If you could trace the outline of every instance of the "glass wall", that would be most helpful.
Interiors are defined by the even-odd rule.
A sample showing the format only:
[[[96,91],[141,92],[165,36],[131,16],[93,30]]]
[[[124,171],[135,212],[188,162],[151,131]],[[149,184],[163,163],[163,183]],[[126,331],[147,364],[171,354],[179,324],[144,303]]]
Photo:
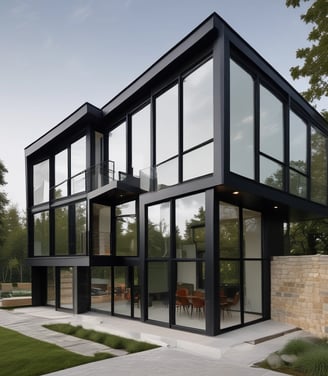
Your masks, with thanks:
[[[82,137],[82,138],[75,142],[71,146],[71,194],[79,193],[80,192],[85,191],[86,187],[86,178],[85,174],[86,166],[86,137]]]
[[[148,207],[148,258],[166,258],[170,256],[170,202],[166,202]]]
[[[254,121],[254,86],[253,77],[244,70],[238,65],[234,61],[230,60],[230,170],[238,174],[254,180],[255,156]]]
[[[165,323],[169,323],[170,320],[169,315],[169,273],[168,262],[155,261],[151,262],[148,262],[147,266],[148,274],[148,319],[157,321]]]
[[[311,129],[311,199],[316,202],[323,204],[327,204],[327,137],[318,130],[313,127]]]
[[[111,312],[111,297],[112,297],[111,293],[112,289],[111,276],[111,267],[91,267],[91,309],[93,309],[107,312]]]
[[[127,151],[126,146],[127,142],[126,133],[126,122],[123,122],[113,130],[109,132],[108,141],[108,159],[114,162],[114,178],[119,181],[119,172],[126,172],[126,155]]]
[[[183,83],[183,150],[184,154],[183,159],[183,181],[208,174],[213,173],[213,79],[213,63],[212,59],[202,65],[184,78]]]
[[[50,249],[49,236],[49,211],[44,211],[33,215],[34,221],[34,256],[49,256]]]
[[[156,108],[155,112],[156,114],[156,155],[157,177],[157,188],[161,189],[178,183],[179,176],[178,171],[179,136],[179,108],[178,85],[177,84],[156,98],[155,104]]]
[[[116,239],[116,256],[137,256],[137,233],[136,210],[136,205],[135,201],[131,201],[120,205],[117,205],[115,209]]]
[[[58,198],[67,196],[68,172],[68,153],[67,149],[66,149],[61,152],[55,155],[55,196],[56,200]]]
[[[55,272],[55,267],[48,267],[47,270],[47,305],[54,306],[56,306],[56,291]]]
[[[140,171],[147,168],[151,167],[150,158],[150,105],[144,106],[144,108],[132,115],[131,123],[132,131],[132,161],[133,175],[139,178]]]
[[[111,208],[112,207],[93,203],[92,206],[92,255],[109,255],[112,253],[111,250]]]
[[[68,206],[63,206],[55,209],[55,245],[54,243],[55,249],[55,255],[69,255],[69,233],[68,210]]]
[[[39,163],[33,166],[33,204],[36,205],[49,201],[49,159]]]
[[[69,267],[63,267],[61,268],[60,269],[60,308],[71,309],[73,309],[73,268]]]
[[[75,253],[78,254],[86,254],[87,250],[86,238],[87,224],[86,206],[86,202],[80,202],[75,204]]]

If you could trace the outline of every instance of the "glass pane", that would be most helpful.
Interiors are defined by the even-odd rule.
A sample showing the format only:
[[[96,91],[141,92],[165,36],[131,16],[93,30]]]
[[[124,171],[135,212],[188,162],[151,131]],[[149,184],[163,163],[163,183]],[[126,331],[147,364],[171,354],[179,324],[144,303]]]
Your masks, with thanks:
[[[49,211],[45,211],[40,213],[34,214],[34,256],[49,256]]]
[[[85,190],[85,181],[86,159],[86,137],[83,137],[71,145],[71,178],[72,176],[71,185],[71,195]],[[78,175],[75,177],[73,176]]]
[[[189,196],[176,200],[176,257],[181,258],[190,258],[203,257],[205,250],[205,193],[201,193],[195,195]]]
[[[93,204],[92,207],[92,255],[111,255],[111,241],[110,243],[111,235],[111,231],[110,233],[111,225],[111,207],[103,205],[97,204]]]
[[[201,262],[177,262],[177,278],[176,301],[175,300],[176,308],[176,324],[178,325],[200,329],[205,330],[205,292],[204,288],[205,272],[205,263]]]
[[[283,106],[282,102],[275,97],[271,92],[262,86],[260,86],[260,151],[281,161],[283,161]]]
[[[136,215],[135,202],[133,201],[116,206],[116,256],[137,256],[137,230]]]
[[[300,197],[306,198],[307,196],[307,178],[303,175],[295,171],[291,170],[290,171],[290,185],[289,189],[291,193]]]
[[[279,164],[273,161],[262,156],[260,156],[260,182],[269,186],[282,190],[283,188],[283,170],[282,165]]]
[[[58,198],[67,196],[67,187],[68,171],[67,150],[68,149],[66,149],[61,152],[55,155],[55,161],[55,198]]]
[[[307,164],[307,126],[305,122],[294,113],[295,112],[290,111],[290,166],[299,171],[305,173],[307,169],[306,162]]]
[[[244,268],[244,321],[249,322],[260,319],[262,316],[262,266],[261,261],[245,261]]]
[[[86,211],[86,203],[84,202],[80,202],[75,205],[75,232],[76,240],[75,238],[76,244],[76,254],[86,254],[87,249],[86,238],[86,226],[87,222]]]
[[[327,138],[320,132],[314,128],[312,128],[311,133],[311,199],[319,203],[326,204],[327,200]]]
[[[100,187],[108,182],[109,175],[110,171],[105,168],[106,164],[104,162],[104,135],[96,131],[94,134],[95,139],[94,160],[95,166],[91,169],[93,189]]]
[[[176,85],[163,94],[156,98],[156,165],[178,154],[179,131],[178,124],[178,86]]]
[[[139,177],[140,170],[150,167],[151,163],[150,162],[150,105],[148,105],[141,110],[133,115],[131,120],[132,126],[132,161],[133,175]]]
[[[69,254],[69,250],[68,231],[69,231],[68,224],[68,207],[66,206],[64,207],[56,208],[55,211],[55,254],[58,255],[67,255]]]
[[[141,300],[141,295],[140,278],[139,267],[135,266],[134,268],[133,266],[133,288],[131,291],[131,303],[133,303],[133,317],[138,318],[142,317],[141,316],[141,304],[140,306]]]
[[[69,309],[73,309],[73,268],[69,267],[65,268],[60,268],[60,307],[63,308]]]
[[[41,203],[49,201],[49,159],[42,162],[33,166],[33,201],[34,205],[41,204]]]
[[[202,176],[213,173],[213,158],[214,160],[213,151],[213,142],[187,153],[183,155],[183,180],[185,181],[194,178]]]
[[[128,275],[128,267],[123,266],[119,267],[114,267],[114,290],[115,294],[114,303],[114,313],[124,315],[131,316],[131,292]]]
[[[178,175],[178,158],[175,158],[158,166],[156,170],[157,174],[157,190],[160,190],[178,183],[179,176]]]
[[[185,151],[203,142],[213,138],[213,61],[211,59],[186,77],[183,81],[183,150]]]
[[[220,209],[219,213],[220,227],[219,240],[220,258],[240,258],[240,244],[239,235],[240,231],[239,222],[239,208],[233,205],[224,202],[220,202]]]
[[[119,181],[119,172],[126,172],[126,122],[123,123],[110,132],[109,131],[108,146],[109,160],[114,162],[114,170],[115,168],[114,178]]]
[[[48,267],[47,270],[47,305],[54,306],[56,305],[56,298],[55,279],[55,268],[53,267]]]
[[[240,261],[224,260],[220,260],[220,305],[221,313],[220,328],[222,329],[233,326],[241,324],[240,289]]]
[[[148,207],[148,257],[169,257],[170,253],[170,203],[164,203]]]
[[[247,209],[243,209],[243,224],[244,246],[244,258],[262,258],[262,247],[261,240],[262,236],[261,223],[261,213]]]
[[[95,309],[108,312],[111,312],[111,267],[91,267],[91,309]]]
[[[254,83],[252,77],[239,66],[230,59],[230,169],[231,171],[254,180]]]
[[[170,322],[169,321],[169,301],[168,278],[168,262],[149,262],[148,265],[148,319],[166,323]]]

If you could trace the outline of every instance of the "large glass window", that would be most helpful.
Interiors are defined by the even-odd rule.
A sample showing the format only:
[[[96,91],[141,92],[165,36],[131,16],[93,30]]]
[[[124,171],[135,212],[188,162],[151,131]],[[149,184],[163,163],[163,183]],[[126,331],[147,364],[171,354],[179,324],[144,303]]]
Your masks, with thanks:
[[[236,173],[254,180],[254,83],[250,74],[249,74],[233,61],[231,59],[230,64],[230,170]]]
[[[119,181],[119,172],[126,172],[126,149],[127,151],[126,144],[126,122],[124,122],[110,132],[109,133],[108,144],[108,148],[109,160],[114,162],[114,170],[115,168],[114,178]]]
[[[93,204],[92,207],[92,255],[111,255],[111,207],[99,204]]]
[[[212,59],[202,65],[183,79],[183,175],[183,180],[187,180],[208,174],[213,172],[213,138],[213,62]],[[207,141],[207,145],[203,146]]]
[[[49,211],[43,211],[34,215],[34,256],[49,256]]]
[[[260,182],[269,186],[279,189],[283,189],[283,168],[282,164],[276,162],[263,156],[260,156]]]
[[[69,238],[68,215],[68,206],[63,206],[55,209],[55,255],[69,255]]]
[[[184,151],[185,151],[206,141],[213,138],[213,63],[212,59],[202,65],[186,77],[183,79],[183,138],[184,136],[183,145]]]
[[[167,323],[169,322],[169,293],[168,262],[149,262],[148,265],[148,319],[162,322]]]
[[[55,155],[55,198],[58,198],[67,196],[68,170],[68,164],[67,149],[66,149],[61,152]]]
[[[311,198],[312,200],[322,204],[327,204],[327,137],[319,131],[312,126],[311,133]]]
[[[166,202],[161,204],[148,207],[148,257],[169,257],[170,253],[170,203]]]
[[[86,169],[86,137],[82,137],[82,138],[75,142],[71,146],[71,194],[79,193],[80,192],[85,191],[86,187],[85,185],[86,183],[85,171]]]
[[[33,204],[35,205],[43,203],[49,201],[49,159],[39,163],[33,166]]]
[[[136,212],[135,201],[132,201],[116,206],[116,214],[115,212],[116,220],[116,256],[137,256],[137,231]]]
[[[56,274],[55,267],[48,267],[47,270],[47,305],[54,306],[56,305]]]
[[[71,267],[62,267],[64,268],[60,268],[60,307],[62,308],[69,309],[73,309],[73,268]]]
[[[150,158],[150,105],[148,105],[133,115],[131,120],[132,126],[132,161],[133,175],[139,177],[140,170],[141,170],[151,167]]]
[[[111,312],[111,292],[112,288],[111,281],[111,267],[91,267],[91,308],[94,309],[103,311],[107,312]]]
[[[204,193],[189,196],[176,200],[176,257],[181,258],[193,258],[202,257],[205,250],[205,197]]]
[[[84,202],[80,202],[75,205],[75,253],[78,254],[86,254],[87,247],[86,240],[86,228],[87,224],[86,207],[86,203]]]

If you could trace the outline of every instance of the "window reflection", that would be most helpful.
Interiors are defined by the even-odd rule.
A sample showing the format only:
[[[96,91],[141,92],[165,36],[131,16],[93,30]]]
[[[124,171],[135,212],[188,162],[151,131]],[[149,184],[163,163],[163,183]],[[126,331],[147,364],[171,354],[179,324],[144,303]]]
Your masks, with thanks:
[[[176,200],[176,257],[181,258],[190,258],[203,257],[203,253],[205,252],[205,197],[204,193],[189,196]]]
[[[327,140],[326,136],[314,128],[312,126],[311,135],[311,199],[319,203],[326,204],[327,200]]]
[[[114,166],[115,170],[114,178],[119,181],[119,172],[126,172],[126,122],[123,122],[117,127],[109,133],[108,144],[108,148],[109,160],[114,162]]]
[[[115,212],[116,220],[116,256],[137,256],[137,230],[136,213],[135,202],[133,201],[116,206]]]
[[[293,112],[291,110],[290,115],[290,151],[289,149],[290,157],[290,167],[291,167],[302,172],[306,172],[307,152],[307,126],[305,122]]]
[[[67,186],[68,172],[68,168],[67,149],[66,149],[61,152],[55,155],[55,198],[58,198],[67,196]]]
[[[282,190],[283,188],[283,170],[282,165],[262,156],[260,156],[260,182],[269,186]]]
[[[148,265],[148,319],[168,323],[169,321],[169,297],[168,266],[168,262],[149,262]]]
[[[55,254],[58,255],[67,255],[69,254],[68,227],[68,206],[63,206],[65,207],[56,208],[55,211]]]
[[[184,181],[198,177],[213,173],[214,158],[213,153],[213,141],[211,143],[184,154],[183,159],[183,179]]]
[[[34,214],[34,256],[49,256],[49,211],[44,211],[40,213]]]
[[[220,202],[220,209],[219,213],[220,225],[219,244],[220,250],[220,258],[240,258],[240,249],[239,232],[240,234],[239,225],[239,208],[233,205],[224,202]]]
[[[157,179],[157,188],[158,190],[174,185],[178,183],[179,176],[178,175],[178,158],[174,158],[174,159],[168,161],[158,166],[157,167],[156,173]]]
[[[87,219],[86,214],[86,203],[84,202],[80,202],[75,205],[75,250],[76,254],[86,254],[87,247],[86,244],[86,223]]]
[[[33,166],[33,201],[34,205],[41,204],[41,203],[49,201],[49,159],[39,163]]]
[[[85,179],[86,161],[86,137],[83,137],[71,145],[71,178],[72,176],[71,183],[71,194],[74,194],[86,190],[85,183],[86,183]]]
[[[185,151],[203,142],[213,138],[213,62],[212,58],[186,77],[183,81],[183,136],[184,134],[183,147],[184,151]]]
[[[111,231],[110,233],[111,225],[111,208],[112,207],[98,204],[93,204],[92,207],[92,251],[93,255],[111,255]]]
[[[254,93],[254,83],[252,77],[238,65],[230,59],[230,170],[235,173],[254,179]]]
[[[260,151],[283,162],[283,107],[282,102],[263,86],[260,86]]]
[[[91,267],[91,308],[94,309],[107,312],[111,312],[111,267]]]
[[[132,126],[132,161],[133,175],[139,177],[140,170],[147,168],[151,165],[150,162],[150,105],[148,105],[133,115],[131,120]]]
[[[148,207],[148,257],[169,257],[170,253],[170,203],[161,203],[163,204],[155,205]]]
[[[178,154],[179,131],[178,126],[178,118],[179,114],[178,107],[179,102],[178,97],[178,86],[176,85],[156,98],[156,165]]]

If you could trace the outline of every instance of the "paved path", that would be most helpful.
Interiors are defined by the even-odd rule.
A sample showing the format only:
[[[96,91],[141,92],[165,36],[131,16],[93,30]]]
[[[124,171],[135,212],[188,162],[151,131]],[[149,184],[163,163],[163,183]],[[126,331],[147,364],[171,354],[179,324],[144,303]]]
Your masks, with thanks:
[[[131,375],[136,376],[159,375],[182,376],[213,376],[278,376],[283,374],[251,367],[251,365],[265,358],[268,354],[281,348],[289,339],[304,335],[301,331],[292,332],[258,344],[254,344],[261,338],[289,332],[293,327],[271,321],[265,322],[237,330],[215,337],[211,337],[149,325],[141,322],[92,313],[77,315],[55,311],[51,308],[28,307],[9,311],[0,310],[0,326],[4,326],[35,338],[59,345],[69,350],[85,355],[91,355],[100,351],[112,351],[102,345],[53,332],[42,327],[43,324],[62,322],[69,323],[100,331],[107,332],[159,344],[161,348],[135,354],[125,355],[118,352],[119,357],[96,362],[81,366],[49,374],[47,376],[106,376],[110,375],[121,376]]]

